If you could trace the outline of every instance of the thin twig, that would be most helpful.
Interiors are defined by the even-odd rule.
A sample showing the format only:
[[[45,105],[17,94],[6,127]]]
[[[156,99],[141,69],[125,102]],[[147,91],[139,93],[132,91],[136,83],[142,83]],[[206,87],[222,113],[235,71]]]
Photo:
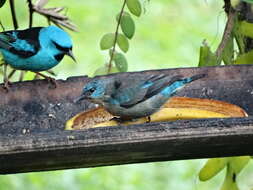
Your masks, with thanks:
[[[5,27],[3,25],[1,21],[0,20],[0,25],[3,31],[5,31]]]
[[[216,51],[216,54],[218,58],[218,60],[221,59],[222,54],[224,49],[225,49],[226,45],[228,42],[230,38],[233,31],[235,20],[236,15],[236,11],[234,11],[231,7],[228,13],[228,18],[225,28],[222,38],[222,39]]]
[[[33,7],[32,0],[27,0],[29,11],[29,28],[31,28],[33,24],[33,15],[34,11]]]
[[[9,0],[9,1],[11,12],[13,24],[15,31],[18,27],[18,24],[15,11],[14,0]]]
[[[8,79],[12,78],[15,73],[17,70],[13,69],[8,75]]]
[[[115,51],[117,40],[119,28],[121,21],[124,10],[124,8],[126,4],[126,0],[124,0],[119,16],[117,24],[115,33],[115,37],[112,51],[112,54],[111,54],[108,66],[108,70],[107,73],[109,74],[111,70],[112,66],[112,63]]]

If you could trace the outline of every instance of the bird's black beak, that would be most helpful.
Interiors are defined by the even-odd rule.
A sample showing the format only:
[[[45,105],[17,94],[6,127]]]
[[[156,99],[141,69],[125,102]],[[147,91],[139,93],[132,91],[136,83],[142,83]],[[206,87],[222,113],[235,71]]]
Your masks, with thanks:
[[[65,54],[67,55],[73,59],[74,61],[75,63],[76,61],[76,60],[73,53],[71,49]]]
[[[81,101],[82,100],[87,99],[86,95],[85,94],[81,94],[80,96],[75,99],[74,98],[74,103],[77,103]]]

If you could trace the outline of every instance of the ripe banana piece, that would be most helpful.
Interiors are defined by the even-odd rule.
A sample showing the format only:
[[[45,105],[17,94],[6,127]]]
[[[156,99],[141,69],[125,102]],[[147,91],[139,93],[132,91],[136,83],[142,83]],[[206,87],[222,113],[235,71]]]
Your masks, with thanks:
[[[149,122],[155,122],[170,121],[184,119],[215,118],[238,117],[247,117],[247,113],[239,107],[235,105],[220,101],[214,100],[194,98],[182,97],[172,97],[169,101],[165,103],[163,107],[157,112],[151,115]],[[113,126],[117,126],[118,124],[116,121],[112,120],[113,116],[103,108],[99,107],[88,111],[82,112],[78,114],[66,122],[66,126],[65,129],[68,130],[84,129],[98,127]],[[141,118],[134,121],[120,123],[120,125],[128,125],[139,124],[148,122],[147,118]]]
[[[184,119],[216,118],[239,117],[246,117],[248,116],[246,112],[238,106],[224,102],[215,100],[181,97],[173,97],[157,112],[151,115],[148,122],[153,122],[170,121]],[[225,168],[227,170],[225,179],[221,188],[221,190],[239,190],[236,181],[237,176],[243,168],[244,168],[251,158],[250,156],[243,156],[239,157],[213,158],[208,160],[204,166],[199,173],[199,180],[204,181],[209,180]],[[65,130],[72,130],[93,128],[98,127],[112,126],[116,126],[119,124],[115,121],[110,119],[114,117],[102,107],[99,107],[88,111],[82,112],[76,115],[66,122]],[[120,123],[120,125],[129,125],[145,123],[147,122],[147,118],[141,118],[134,121]]]

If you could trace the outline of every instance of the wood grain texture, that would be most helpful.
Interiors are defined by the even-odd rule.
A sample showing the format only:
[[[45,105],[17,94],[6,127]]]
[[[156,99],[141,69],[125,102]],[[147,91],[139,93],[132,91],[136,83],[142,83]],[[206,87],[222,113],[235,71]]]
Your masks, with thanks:
[[[74,104],[73,100],[80,94],[82,87],[90,78],[84,77],[74,77],[64,81],[58,81],[58,89],[51,89],[46,81],[39,80],[31,82],[15,83],[8,94],[0,88],[0,173],[11,173],[86,167],[167,160],[202,158],[206,157],[246,155],[253,154],[253,121],[252,117],[246,118],[214,119],[145,124],[136,126],[100,128],[81,131],[64,131],[64,125],[67,120],[79,112],[95,106],[85,101],[81,104]],[[116,74],[125,76],[130,75],[150,75],[156,73],[165,73],[171,75],[179,74],[186,76],[202,73],[207,73],[208,77],[190,84],[176,95],[182,96],[213,99],[225,101],[239,106],[246,110],[249,115],[253,115],[253,106],[252,102],[253,94],[253,66],[247,65],[240,66],[173,69]],[[113,77],[113,74],[105,77]]]

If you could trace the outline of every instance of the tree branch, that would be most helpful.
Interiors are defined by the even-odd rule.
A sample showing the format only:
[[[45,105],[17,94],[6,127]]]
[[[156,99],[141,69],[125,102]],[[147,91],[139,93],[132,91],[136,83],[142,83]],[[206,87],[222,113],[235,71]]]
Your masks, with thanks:
[[[33,24],[33,14],[34,12],[33,7],[32,0],[27,0],[29,11],[29,28],[31,28]]]
[[[221,57],[224,50],[226,46],[226,45],[231,37],[233,31],[236,15],[236,13],[230,6],[229,10],[227,10],[226,9],[228,9],[226,5],[225,7],[225,11],[226,10],[228,16],[228,18],[225,28],[222,38],[222,39],[216,51],[216,54],[218,58],[218,60],[221,60]]]
[[[126,0],[124,0],[119,16],[117,24],[115,33],[115,37],[113,45],[112,54],[111,53],[110,58],[108,66],[108,71],[107,73],[109,74],[111,70],[112,67],[112,63],[115,52],[116,46],[118,35],[119,28],[121,21],[124,10],[124,8],[126,4]]]
[[[18,27],[18,24],[16,16],[15,9],[14,0],[9,0],[11,12],[13,24],[15,31]]]

